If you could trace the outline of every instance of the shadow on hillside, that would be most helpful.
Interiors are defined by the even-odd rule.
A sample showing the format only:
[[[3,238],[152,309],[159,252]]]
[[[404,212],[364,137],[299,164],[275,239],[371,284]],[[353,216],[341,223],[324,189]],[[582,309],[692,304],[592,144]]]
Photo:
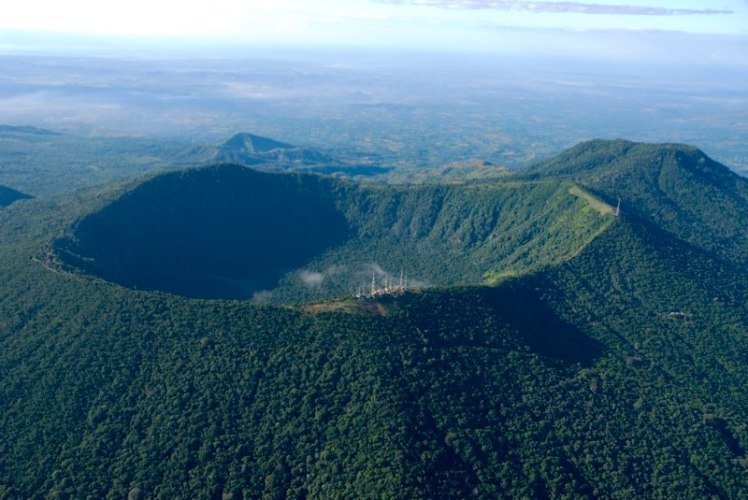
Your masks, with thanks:
[[[590,366],[603,354],[604,348],[603,344],[585,334],[576,325],[571,324],[560,318],[554,310],[540,298],[541,288],[523,282],[520,286],[510,285],[485,289],[485,297],[492,305],[500,321],[507,323],[510,329],[517,333],[520,341],[532,351],[543,357],[566,364],[578,363],[585,367]]]
[[[591,365],[604,353],[604,345],[581,331],[578,326],[562,319],[543,299],[541,286],[534,279],[524,278],[496,287],[475,287],[450,290],[435,290],[406,295],[400,301],[407,311],[410,320],[426,344],[436,349],[467,348],[492,348],[502,350],[526,349],[558,366],[578,364],[586,367]]]
[[[110,281],[132,288],[163,291],[191,297],[214,299],[248,299],[274,288],[285,273],[305,264],[319,254],[345,241],[349,235],[348,223],[335,206],[330,191],[332,182],[316,176],[268,175],[237,166],[220,166],[162,175],[140,185],[109,205],[78,222],[72,239],[57,241],[56,249],[65,263]]]

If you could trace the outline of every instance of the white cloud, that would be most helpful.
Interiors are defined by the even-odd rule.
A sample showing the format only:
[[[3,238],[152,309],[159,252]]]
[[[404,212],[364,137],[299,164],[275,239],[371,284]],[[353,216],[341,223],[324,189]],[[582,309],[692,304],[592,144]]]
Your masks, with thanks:
[[[624,0],[556,1],[422,0],[277,0],[270,2],[262,0],[131,0],[127,2],[100,0],[25,0],[5,3],[0,18],[0,34],[31,33],[34,39],[5,49],[11,51],[39,45],[45,39],[41,34],[79,37],[82,50],[104,50],[97,39],[112,39],[113,49],[130,44],[141,50],[155,50],[161,45],[166,49],[188,46],[219,52],[223,48],[264,48],[274,46],[307,49],[320,46],[353,48],[416,49],[453,52],[507,52],[506,46],[522,50],[507,34],[485,31],[484,26],[515,29],[569,30],[614,29],[671,31],[718,34],[744,34],[747,19],[745,3],[734,0],[726,0],[714,7],[704,0],[678,4],[675,0],[642,0],[647,5],[632,5]],[[254,89],[227,89],[232,91],[252,93]],[[67,40],[69,50],[79,48]]]
[[[325,278],[325,274],[318,272],[313,272],[304,270],[300,272],[300,279],[304,285],[311,288],[320,286]]]
[[[97,35],[142,36],[222,36],[231,37],[243,34],[248,35],[247,28],[259,29],[264,33],[279,29],[293,29],[312,12],[309,4],[296,0],[269,2],[258,0],[217,0],[210,2],[199,0],[131,0],[127,2],[115,2],[100,0],[26,0],[22,2],[10,2],[4,6],[0,22],[0,29]]]
[[[265,304],[270,302],[273,296],[272,292],[268,290],[255,291],[251,299],[251,301],[256,303]]]
[[[520,1],[466,0],[376,0],[382,3],[394,5],[413,5],[427,7],[434,7],[450,9],[477,10],[525,11],[539,13],[574,13],[579,14],[659,16],[733,14],[733,10],[724,8],[720,9],[704,8],[699,9],[687,8],[670,8],[658,6],[630,5],[618,4],[618,5],[575,2]]]

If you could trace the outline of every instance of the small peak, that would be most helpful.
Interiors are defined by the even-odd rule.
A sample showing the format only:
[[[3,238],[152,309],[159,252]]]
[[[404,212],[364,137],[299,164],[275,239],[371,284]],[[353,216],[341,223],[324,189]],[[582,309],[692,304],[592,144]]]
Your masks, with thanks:
[[[256,154],[260,154],[279,149],[289,149],[295,147],[289,144],[277,141],[269,138],[256,135],[249,133],[238,133],[233,136],[221,146],[222,148],[240,151],[245,153]]]
[[[32,198],[32,196],[15,190],[6,186],[0,185],[0,208],[11,204],[14,202],[19,200]]]

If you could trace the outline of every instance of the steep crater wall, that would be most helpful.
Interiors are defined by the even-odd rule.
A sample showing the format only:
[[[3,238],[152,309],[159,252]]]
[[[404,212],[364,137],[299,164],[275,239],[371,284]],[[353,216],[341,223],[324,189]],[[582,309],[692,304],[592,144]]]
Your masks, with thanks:
[[[79,221],[70,237],[56,242],[58,254],[64,262],[105,279],[132,288],[166,291],[190,297],[247,299],[261,291],[273,288],[281,276],[311,260],[319,253],[346,240],[349,230],[346,220],[336,209],[331,192],[334,181],[315,176],[262,174],[244,167],[225,165],[162,175],[143,183],[111,204]]]

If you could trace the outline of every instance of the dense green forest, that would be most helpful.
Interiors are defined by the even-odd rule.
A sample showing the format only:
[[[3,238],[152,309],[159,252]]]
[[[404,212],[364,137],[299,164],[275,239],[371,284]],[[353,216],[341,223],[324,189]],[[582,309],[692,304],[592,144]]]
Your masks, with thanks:
[[[304,498],[308,497],[481,498],[748,498],[748,336],[748,284],[743,227],[732,217],[744,209],[745,181],[689,148],[600,142],[585,144],[519,178],[450,186],[363,185],[319,176],[262,174],[238,167],[213,167],[152,177],[140,183],[78,192],[73,196],[29,200],[0,210],[0,498]],[[165,271],[171,255],[178,276],[192,266],[244,266],[245,278],[268,272],[273,305],[189,297],[185,290],[127,282],[145,264]],[[370,275],[374,264],[393,273],[404,267],[423,284],[405,293],[361,300],[341,291]],[[737,207],[690,233],[661,206],[695,221],[715,219],[716,195]],[[663,183],[668,170],[688,171],[698,169]],[[621,216],[611,212],[624,185]],[[646,148],[623,162],[615,157]],[[178,255],[179,246],[201,249]],[[299,243],[286,255],[289,237]],[[655,185],[639,170],[661,179]]]
[[[71,232],[55,244],[62,263],[130,287],[167,291],[193,297],[247,299],[259,294],[267,300],[284,303],[351,294],[361,285],[370,283],[373,271],[382,282],[386,271],[394,278],[402,269],[415,284],[462,285],[491,281],[563,261],[578,251],[614,219],[612,208],[571,183],[554,181],[506,182],[460,186],[409,186],[363,185],[336,179],[303,174],[285,175],[262,173],[238,166],[226,165],[160,175],[134,188],[110,204],[78,221]]]

